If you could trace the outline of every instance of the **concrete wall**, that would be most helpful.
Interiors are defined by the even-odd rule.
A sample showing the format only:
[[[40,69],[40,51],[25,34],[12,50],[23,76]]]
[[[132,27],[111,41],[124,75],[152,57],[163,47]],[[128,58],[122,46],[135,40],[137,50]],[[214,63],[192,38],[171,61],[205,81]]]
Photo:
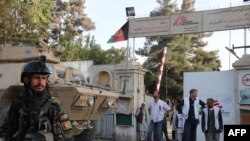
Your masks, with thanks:
[[[117,125],[115,120],[114,123],[114,140],[121,141],[136,141],[137,136],[136,129],[136,123],[134,114],[136,110],[141,104],[143,102],[145,102],[144,73],[145,75],[146,70],[141,67],[137,62],[131,60],[127,62],[125,61],[115,65],[95,65],[91,66],[90,82],[94,84],[97,82],[100,72],[107,72],[110,76],[110,86],[111,86],[113,90],[120,92],[120,97],[124,97],[131,100],[132,104],[132,107],[131,112],[127,113],[128,114],[132,113],[132,125]],[[124,86],[126,80],[126,83],[125,92],[123,95],[122,93]],[[114,114],[114,119],[116,119],[116,114]],[[101,125],[104,126],[109,126],[107,125]]]
[[[132,118],[132,125],[127,126],[120,125],[116,125],[115,128],[115,139],[121,141],[136,141],[137,137],[136,124],[135,116],[134,115],[136,111],[136,109],[140,106],[142,102],[145,103],[145,99],[144,76],[146,70],[143,69],[138,63],[133,61],[129,61],[127,65],[126,63],[128,62],[123,62],[115,66],[115,79],[117,80],[118,84],[117,84],[119,89],[122,90],[124,86],[124,80],[126,79],[128,80],[126,86],[127,86],[125,94],[120,96],[132,97],[131,98],[133,99]]]

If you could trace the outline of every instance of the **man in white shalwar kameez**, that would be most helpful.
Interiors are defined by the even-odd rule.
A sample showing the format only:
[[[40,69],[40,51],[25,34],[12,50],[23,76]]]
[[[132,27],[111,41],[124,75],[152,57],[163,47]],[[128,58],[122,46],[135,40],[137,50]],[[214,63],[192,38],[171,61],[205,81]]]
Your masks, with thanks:
[[[147,116],[145,108],[145,104],[143,103],[142,103],[140,108],[137,109],[135,115],[137,123],[137,129],[139,136],[138,134],[139,138],[139,141],[146,141],[147,132],[148,128],[147,120]]]

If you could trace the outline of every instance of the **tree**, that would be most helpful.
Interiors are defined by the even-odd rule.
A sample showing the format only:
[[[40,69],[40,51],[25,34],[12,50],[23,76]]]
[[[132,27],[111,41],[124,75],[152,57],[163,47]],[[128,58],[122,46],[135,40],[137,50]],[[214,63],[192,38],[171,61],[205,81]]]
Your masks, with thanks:
[[[93,62],[95,65],[102,64],[115,64],[120,63],[120,61],[124,60],[125,57],[124,52],[122,49],[117,49],[113,47],[111,49],[104,51],[106,50],[102,50],[99,44],[96,44],[95,39],[93,36],[91,39],[90,35],[88,35],[85,41],[85,45],[83,45],[81,40],[80,39],[76,41],[67,40],[63,39],[64,42],[61,44],[64,44],[66,50],[64,51],[62,56],[61,59],[63,61],[68,61],[87,60],[93,60]]]
[[[112,48],[106,51],[102,50],[99,44],[96,44],[95,39],[89,35],[83,37],[82,33],[85,31],[91,30],[95,28],[95,24],[92,21],[84,12],[85,7],[84,6],[85,0],[70,0],[66,1],[60,0],[55,0],[56,6],[53,12],[53,24],[51,24],[51,35],[48,40],[54,45],[60,44],[66,48],[61,57],[61,61],[66,61],[89,60],[93,60],[94,64],[115,64],[120,62],[124,58],[124,54],[121,54],[122,50]]]
[[[51,35],[49,39],[52,43],[53,44],[58,44],[61,40],[63,35],[67,35],[68,39],[73,40],[77,38],[75,37],[81,38],[84,31],[87,31],[95,28],[95,24],[92,21],[87,15],[84,11],[85,9],[85,5],[84,7],[85,0],[67,0],[69,1],[61,0],[55,0],[56,6],[54,9],[53,14],[53,22],[51,25]]]
[[[44,40],[51,45],[55,45],[59,43],[59,39],[70,40],[75,40],[83,37],[83,32],[96,28],[94,24],[91,20],[84,12],[85,8],[84,6],[85,0],[67,0],[69,1],[61,0],[0,0],[1,11],[0,16],[0,43],[13,42],[29,42],[36,43],[41,40]]]
[[[206,34],[187,34],[189,35],[179,34],[181,35],[165,36],[160,36],[148,37],[145,43],[145,47],[136,52],[143,54],[149,57],[144,64],[144,67],[150,71],[145,75],[145,81],[146,89],[152,94],[155,90],[159,71],[160,67],[161,59],[163,48],[167,46],[168,48],[166,59],[166,64],[164,68],[160,90],[160,93],[163,99],[167,98],[165,94],[167,88],[167,94],[169,98],[181,98],[183,91],[183,76],[184,72],[191,71],[206,71],[219,70],[220,62],[218,58],[217,51],[208,52],[203,50],[206,44],[201,38],[206,37]],[[177,7],[175,3],[171,3],[170,0],[158,0],[160,7],[150,13],[150,16],[168,15],[180,11]],[[167,75],[167,81],[164,79]]]
[[[210,52],[205,51],[202,49],[196,49],[194,55],[195,53],[195,57],[192,59],[190,59],[190,61],[192,64],[193,65],[190,71],[197,71],[195,70],[204,71],[219,71],[219,66],[220,68],[221,64],[220,60],[218,60],[218,51],[208,51]]]
[[[82,48],[83,44],[79,41],[68,40],[64,37],[67,37],[65,36],[60,40],[62,40],[61,43],[63,45],[65,49],[61,57],[60,56],[61,61],[79,61],[85,59],[89,58],[88,57],[87,55],[86,58],[83,58],[84,54],[86,55],[87,53],[84,52],[88,52]]]
[[[13,3],[14,2],[10,0],[6,1],[8,0],[0,0],[1,11],[0,14],[0,43],[4,43],[8,38],[11,38],[6,36],[6,35],[10,35],[10,31],[12,28],[11,24],[14,19],[13,18],[13,14],[9,14],[11,13],[13,8],[14,8]]]
[[[8,42],[14,42],[25,41],[32,42],[34,43],[40,40],[45,38],[48,34],[48,30],[47,30],[52,19],[51,14],[53,7],[53,3],[49,0],[28,0],[30,1],[24,0],[0,0],[1,11],[0,18],[0,44],[2,44]]]
[[[121,49],[123,48],[119,49],[115,48],[116,47],[111,47],[111,48],[106,51],[105,51],[107,58],[105,64],[117,64],[124,60],[125,60],[125,50]]]

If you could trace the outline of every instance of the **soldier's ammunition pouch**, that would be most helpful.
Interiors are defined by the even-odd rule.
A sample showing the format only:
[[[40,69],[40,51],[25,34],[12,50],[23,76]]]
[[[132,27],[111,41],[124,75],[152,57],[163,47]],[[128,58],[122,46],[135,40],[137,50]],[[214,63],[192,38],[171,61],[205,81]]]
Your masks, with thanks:
[[[23,119],[29,115],[30,115],[30,127],[26,128],[27,127],[26,124],[21,123],[25,129],[22,128],[13,135],[13,139],[15,140],[19,140],[23,138],[24,141],[54,141],[54,137],[52,133],[52,126],[49,119],[47,114],[50,104],[50,100],[42,107],[38,117],[36,118],[36,116],[31,116],[31,112],[30,114],[26,113],[21,109],[19,111],[20,114],[19,121],[26,123],[27,123],[27,119]],[[34,119],[35,117],[36,119]]]
[[[28,130],[28,132],[26,133],[24,137],[24,141],[54,141],[54,137],[51,131],[52,131],[52,128],[51,124],[49,120],[46,116],[43,116],[39,118],[38,125],[38,130],[34,132]]]
[[[29,129],[28,130],[26,134],[24,135],[24,139],[22,140],[27,141],[54,141],[54,137],[51,131],[52,131],[52,127],[50,122],[48,118],[45,116],[43,116],[39,118],[38,125],[38,130],[34,132]],[[16,140],[20,140],[22,135],[23,134],[19,131],[17,132],[13,135],[13,139]]]

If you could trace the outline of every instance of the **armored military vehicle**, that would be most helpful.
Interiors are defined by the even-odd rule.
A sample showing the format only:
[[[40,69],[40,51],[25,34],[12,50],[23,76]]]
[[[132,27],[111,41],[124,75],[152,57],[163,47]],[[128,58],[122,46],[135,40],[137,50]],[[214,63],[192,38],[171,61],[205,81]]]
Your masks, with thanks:
[[[72,122],[74,135],[76,140],[87,141],[91,141],[93,137],[93,127],[91,122],[96,120],[101,117],[102,113],[106,111],[115,107],[115,103],[118,97],[118,93],[113,91],[112,91],[110,87],[99,87],[92,85],[87,84],[86,81],[80,71],[72,68],[63,67],[58,64],[60,62],[59,58],[62,52],[63,51],[61,47],[55,48],[54,50],[50,50],[45,46],[40,44],[36,46],[21,43],[9,45],[0,46],[0,119],[5,116],[6,112],[9,107],[10,102],[15,99],[18,94],[22,93],[23,87],[20,78],[21,73],[23,65],[27,62],[40,56],[46,56],[47,63],[50,68],[52,73],[49,78],[50,88],[52,96],[56,99],[61,102],[65,109],[68,113]]]

